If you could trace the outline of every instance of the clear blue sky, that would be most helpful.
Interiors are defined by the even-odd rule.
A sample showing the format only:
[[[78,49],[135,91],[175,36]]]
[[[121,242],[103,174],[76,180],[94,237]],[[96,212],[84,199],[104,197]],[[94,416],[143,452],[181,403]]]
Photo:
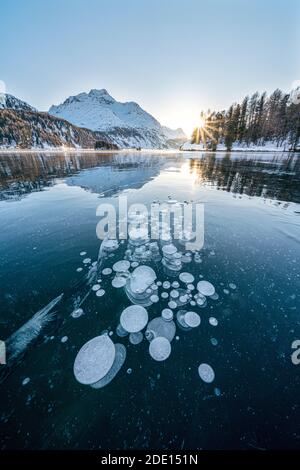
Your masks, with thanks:
[[[64,0],[0,0],[0,79],[6,83],[7,91],[27,101],[41,110],[47,110],[51,104],[60,102],[68,96],[94,88],[106,88],[117,100],[136,101],[164,124],[175,127],[180,126],[189,131],[194,124],[201,109],[214,108],[222,109],[256,90],[269,92],[278,87],[288,91],[293,81],[300,79],[300,0]]]

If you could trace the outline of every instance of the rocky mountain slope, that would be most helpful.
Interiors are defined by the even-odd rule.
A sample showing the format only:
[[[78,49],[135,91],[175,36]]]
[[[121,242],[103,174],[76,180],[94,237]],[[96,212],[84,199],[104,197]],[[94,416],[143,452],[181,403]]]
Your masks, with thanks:
[[[51,106],[48,113],[54,116],[63,118],[78,126],[83,127],[96,131],[104,132],[114,143],[121,147],[165,148],[171,147],[169,141],[172,141],[172,146],[178,139],[178,146],[187,138],[181,129],[173,130],[161,125],[155,118],[145,111],[136,102],[117,102],[105,89],[97,90],[93,89],[88,93],[81,93],[75,96],[71,96],[61,104],[56,106]]]
[[[0,109],[0,147],[5,148],[52,148],[65,146],[76,148],[118,149],[118,147],[107,139],[105,135],[90,130],[77,127],[63,119],[52,116],[46,113],[29,110],[25,107],[21,109],[18,106],[17,109]]]
[[[33,111],[37,111],[36,109],[27,103],[13,96],[13,95],[1,93],[0,96],[0,110],[3,109],[11,109],[20,110]]]

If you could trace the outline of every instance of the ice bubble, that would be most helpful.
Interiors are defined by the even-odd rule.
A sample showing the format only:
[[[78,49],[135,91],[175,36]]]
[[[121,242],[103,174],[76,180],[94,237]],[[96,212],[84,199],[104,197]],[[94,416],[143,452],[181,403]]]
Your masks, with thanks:
[[[84,269],[82,267],[78,267],[76,270],[78,272],[80,272]]]
[[[106,276],[106,275],[110,275],[112,273],[112,269],[110,268],[105,268],[102,270],[102,274]]]
[[[98,289],[100,290],[96,291],[96,295],[97,297],[101,297],[105,294],[105,290],[103,289]]]
[[[83,384],[89,385],[94,384],[107,375],[114,362],[116,354],[116,349],[114,344],[108,335],[105,334],[94,338],[85,343],[79,351],[75,359],[74,366],[74,374],[77,381]]]
[[[157,361],[163,361],[167,359],[170,356],[171,352],[171,345],[169,341],[164,337],[155,337],[150,343],[149,348],[149,352],[152,358]]]
[[[27,377],[23,379],[22,384],[23,386],[27,385],[30,381],[30,379],[31,378]]]
[[[79,308],[76,309],[71,313],[71,316],[74,318],[78,318],[84,314],[84,313],[83,309]]]
[[[96,284],[92,286],[92,290],[95,291],[99,290],[101,286],[98,284]]]
[[[233,283],[229,283],[229,287],[233,290],[235,290],[237,286]]]
[[[190,302],[191,307],[192,306],[196,306],[197,305],[195,301],[193,300],[191,301]]]
[[[220,396],[221,394],[221,390],[218,388],[214,388],[214,392],[216,396]]]
[[[203,307],[205,307],[207,303],[206,298],[205,296],[199,293],[195,295],[194,298],[198,306]]]
[[[211,338],[210,340],[212,345],[215,346],[219,345],[218,344],[218,340],[215,338]]]
[[[163,255],[167,257],[169,257],[173,255],[177,252],[177,248],[172,244],[167,244],[169,245],[164,245],[162,248]]]
[[[182,305],[188,302],[188,296],[189,295],[185,294],[181,296],[180,295],[179,300]]]
[[[90,258],[86,258],[83,260],[83,264],[87,264],[91,263],[91,259]]]
[[[209,320],[210,325],[215,326],[219,325],[218,324],[218,320],[214,317],[210,317]]]
[[[161,298],[166,299],[170,296],[169,295],[167,292],[162,292],[161,294]]]
[[[169,302],[168,305],[170,309],[174,309],[177,308],[177,304],[176,302],[172,300],[172,301]]]
[[[214,300],[218,300],[219,298],[219,296],[216,291],[211,297],[210,295],[210,299]]]
[[[131,267],[134,268],[138,267],[139,265],[139,263],[135,261],[134,260],[131,264]]]
[[[171,320],[170,321],[166,321],[160,316],[161,317],[156,317],[149,322],[145,333],[146,338],[150,341],[151,341],[156,337],[163,337],[167,338],[170,342],[172,341],[175,335],[176,331],[176,327],[175,323]]]
[[[171,290],[170,295],[171,298],[175,299],[179,297],[179,292],[176,290]]]
[[[116,329],[116,334],[120,337],[126,337],[128,334],[128,332],[119,324]]]
[[[126,278],[125,278],[121,276],[116,276],[112,281],[112,283],[111,283],[114,288],[119,288],[123,287],[126,283]]]
[[[159,288],[160,287],[162,286],[162,282],[161,281],[157,281],[156,284]]]
[[[159,297],[156,295],[151,295],[150,300],[152,301],[150,302],[157,303],[159,301]]]
[[[121,315],[120,319],[120,323],[123,328],[130,333],[140,332],[146,325],[148,321],[148,314],[147,310],[143,307],[139,305],[133,305],[124,309]]]
[[[194,284],[187,284],[187,289],[191,291],[193,291],[195,288]]]
[[[80,251],[80,256],[84,256],[88,253],[84,251],[83,251],[81,253]]]
[[[100,249],[100,251],[104,251],[109,252],[116,250],[118,247],[118,241],[115,239],[104,239],[101,244]]]
[[[152,285],[156,278],[156,274],[153,269],[148,266],[144,265],[141,265],[136,268],[133,272],[131,276],[130,285],[130,287],[133,293],[141,293],[145,291],[146,289]]]
[[[61,339],[61,343],[64,343],[68,341],[68,336],[63,336]]]
[[[231,292],[227,289],[223,289],[223,292],[227,295]]]
[[[129,338],[130,343],[134,345],[136,345],[142,342],[143,340],[143,336],[142,332],[139,332],[135,333],[130,333]]]
[[[201,322],[201,320],[200,316],[196,313],[192,311],[188,311],[184,316],[184,321],[189,327],[194,328],[199,326]]]
[[[183,283],[188,284],[192,283],[194,280],[194,276],[191,274],[187,272],[182,272],[179,276],[179,278]]]
[[[169,321],[173,320],[173,311],[170,309],[166,309],[168,308],[164,309],[163,309],[161,313],[162,317],[165,321]]]
[[[130,267],[130,262],[126,260],[119,260],[121,261],[117,261],[113,266],[113,270],[116,272],[127,272]]]
[[[205,363],[201,363],[198,368],[198,372],[200,377],[204,382],[209,383],[213,382],[215,378],[215,374],[214,371],[211,366]]]
[[[175,289],[179,288],[179,283],[177,281],[173,281],[175,282],[172,282],[172,287],[177,288]]]
[[[128,233],[130,240],[134,245],[137,245],[141,243],[146,243],[144,242],[148,240],[148,229],[144,227],[141,227],[139,228],[134,227],[130,229]]]
[[[95,383],[91,384],[91,388],[98,389],[102,388],[111,382],[115,377],[122,367],[125,361],[127,353],[126,351],[126,347],[122,344],[117,343],[116,345],[115,343],[115,356],[114,361],[110,369],[106,375],[101,379]]]
[[[132,368],[128,368],[127,370],[127,374],[129,374],[129,376],[132,372]]]
[[[210,282],[201,280],[203,281],[199,281],[197,285],[197,289],[202,295],[206,296],[210,296],[214,295],[215,291],[215,289],[213,285]]]
[[[171,283],[168,281],[164,281],[163,284],[163,288],[165,289],[169,289],[171,287]]]
[[[186,330],[190,330],[191,328],[186,324],[184,319],[187,312],[186,310],[179,310],[176,315],[176,317],[178,324],[182,329]]]

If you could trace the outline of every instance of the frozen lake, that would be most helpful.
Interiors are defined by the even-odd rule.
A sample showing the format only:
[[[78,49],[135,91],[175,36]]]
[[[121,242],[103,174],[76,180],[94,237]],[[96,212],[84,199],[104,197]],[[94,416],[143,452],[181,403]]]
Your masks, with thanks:
[[[0,449],[131,449],[208,449],[295,448],[300,446],[299,409],[300,366],[291,362],[291,343],[300,338],[300,273],[300,158],[298,154],[260,153],[154,153],[146,152],[84,154],[0,154],[0,340],[6,340],[37,312],[62,293],[65,297],[52,309],[55,313],[42,331],[36,333],[36,341],[29,341],[10,368],[0,364]],[[158,353],[154,347],[149,354],[149,339],[140,336],[124,314],[122,323],[136,334],[130,338],[116,333],[121,313],[132,304],[120,279],[112,285],[115,271],[127,269],[124,263],[110,271],[115,263],[127,257],[132,264],[126,241],[103,260],[101,278],[92,290],[85,278],[92,263],[97,261],[100,243],[96,236],[96,208],[101,202],[116,205],[120,195],[126,195],[129,203],[142,203],[148,206],[154,201],[203,202],[205,214],[205,243],[200,252],[184,258],[180,271],[171,277],[160,260],[138,261],[154,269],[157,286],[149,306],[145,305],[150,321],[166,309],[173,310],[176,331],[171,340],[171,350],[163,343],[166,360],[154,360]],[[112,341],[126,347],[126,360],[112,381],[101,389],[83,385],[74,377],[73,366],[77,353],[87,341],[107,331]],[[195,287],[189,289],[191,304],[181,308],[197,313],[184,318],[192,327],[185,330],[178,323],[176,303],[187,283]],[[212,283],[218,296],[205,299],[207,283],[198,287],[204,290],[204,307],[195,302],[196,286],[202,279]],[[164,321],[168,322],[171,314],[167,310]],[[74,305],[83,310],[74,314]],[[183,271],[191,275],[178,278]]]

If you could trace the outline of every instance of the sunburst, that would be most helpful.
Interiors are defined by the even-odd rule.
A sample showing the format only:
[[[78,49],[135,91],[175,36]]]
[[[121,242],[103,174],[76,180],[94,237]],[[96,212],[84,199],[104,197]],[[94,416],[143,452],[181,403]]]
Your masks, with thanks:
[[[209,140],[215,143],[217,142],[215,135],[217,131],[221,121],[222,120],[218,119],[214,113],[206,112],[208,113],[201,112],[200,117],[197,128],[195,130],[195,143],[199,144],[201,141],[207,147],[207,141]]]

